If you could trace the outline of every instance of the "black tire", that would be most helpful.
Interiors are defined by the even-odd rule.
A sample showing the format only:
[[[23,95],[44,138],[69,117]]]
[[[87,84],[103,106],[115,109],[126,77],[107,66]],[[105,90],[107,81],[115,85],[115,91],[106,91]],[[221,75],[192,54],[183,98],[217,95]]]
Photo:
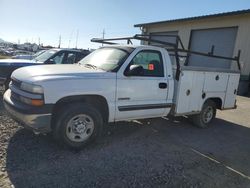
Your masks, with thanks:
[[[216,104],[211,100],[207,100],[203,105],[202,109],[200,113],[201,114],[194,115],[192,116],[192,120],[194,125],[200,128],[207,128],[211,123],[215,117],[216,115]]]
[[[100,112],[95,108],[89,104],[82,103],[78,104],[74,103],[73,104],[65,106],[65,108],[58,113],[56,118],[55,125],[53,128],[53,136],[59,144],[62,144],[67,146],[73,149],[79,149],[90,143],[96,139],[102,133],[103,127],[103,118]],[[74,139],[78,139],[79,141],[74,141],[70,138],[69,134],[77,134],[80,132],[76,133],[72,133],[74,132],[75,124],[73,125],[69,123],[75,120],[71,118],[73,118],[74,117],[82,116],[84,115],[94,123],[94,127],[91,134],[86,140],[80,141],[81,138],[79,139],[76,135]],[[85,125],[85,133],[88,134],[86,129],[87,129]],[[73,126],[73,128],[68,126],[71,125]]]

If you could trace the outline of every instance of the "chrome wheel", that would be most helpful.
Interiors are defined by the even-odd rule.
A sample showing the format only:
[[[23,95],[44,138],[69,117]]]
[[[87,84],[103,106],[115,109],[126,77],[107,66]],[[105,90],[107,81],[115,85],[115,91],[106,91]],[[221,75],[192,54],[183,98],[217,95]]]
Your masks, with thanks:
[[[89,116],[85,114],[78,114],[69,120],[66,127],[66,135],[68,138],[69,139],[74,142],[82,142],[88,139],[92,134],[94,130],[94,123],[93,119]]]
[[[214,114],[214,110],[213,107],[209,106],[204,110],[203,117],[204,124],[205,123],[209,123],[212,119]]]

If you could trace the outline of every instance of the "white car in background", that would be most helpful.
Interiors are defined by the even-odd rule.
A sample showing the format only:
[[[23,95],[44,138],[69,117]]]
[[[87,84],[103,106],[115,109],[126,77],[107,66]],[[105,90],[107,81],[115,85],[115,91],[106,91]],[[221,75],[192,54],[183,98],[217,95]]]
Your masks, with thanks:
[[[31,60],[36,57],[40,55],[46,51],[47,50],[42,50],[40,51],[39,51],[36,53],[32,55],[33,54],[24,54],[16,55],[11,58],[15,59],[26,59]]]

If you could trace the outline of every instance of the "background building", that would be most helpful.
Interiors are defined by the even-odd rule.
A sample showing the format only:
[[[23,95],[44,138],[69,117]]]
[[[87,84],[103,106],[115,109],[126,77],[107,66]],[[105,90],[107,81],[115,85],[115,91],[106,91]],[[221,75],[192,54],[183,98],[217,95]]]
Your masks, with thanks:
[[[135,27],[140,27],[142,33],[152,35],[152,38],[158,38],[153,34],[162,34],[179,35],[185,47],[185,48],[196,51],[209,52],[211,51],[212,46],[214,46],[214,54],[232,57],[237,55],[239,49],[241,53],[240,61],[243,67],[241,72],[241,76],[239,90],[239,94],[245,94],[248,92],[250,71],[250,9],[244,10],[224,13],[194,17],[148,23],[136,24]],[[206,57],[191,55],[188,60],[189,65],[202,66],[211,66],[215,67],[235,69],[237,68],[236,63],[232,63],[228,60],[213,59]],[[172,39],[166,37],[165,40],[168,41]]]

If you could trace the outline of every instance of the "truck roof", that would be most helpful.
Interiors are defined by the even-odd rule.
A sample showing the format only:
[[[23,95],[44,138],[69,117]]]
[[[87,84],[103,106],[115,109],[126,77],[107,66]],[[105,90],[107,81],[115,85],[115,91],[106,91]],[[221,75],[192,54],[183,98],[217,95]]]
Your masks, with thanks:
[[[80,52],[84,52],[89,50],[76,49],[68,48],[52,48],[48,50],[62,51],[65,50],[65,51],[69,51]]]
[[[120,44],[116,45],[109,45],[101,47],[103,48],[119,48],[127,50],[128,49],[132,49],[135,50],[133,49],[141,47],[146,48],[162,48],[160,47],[159,47],[151,45],[130,45],[124,44],[126,45]]]

